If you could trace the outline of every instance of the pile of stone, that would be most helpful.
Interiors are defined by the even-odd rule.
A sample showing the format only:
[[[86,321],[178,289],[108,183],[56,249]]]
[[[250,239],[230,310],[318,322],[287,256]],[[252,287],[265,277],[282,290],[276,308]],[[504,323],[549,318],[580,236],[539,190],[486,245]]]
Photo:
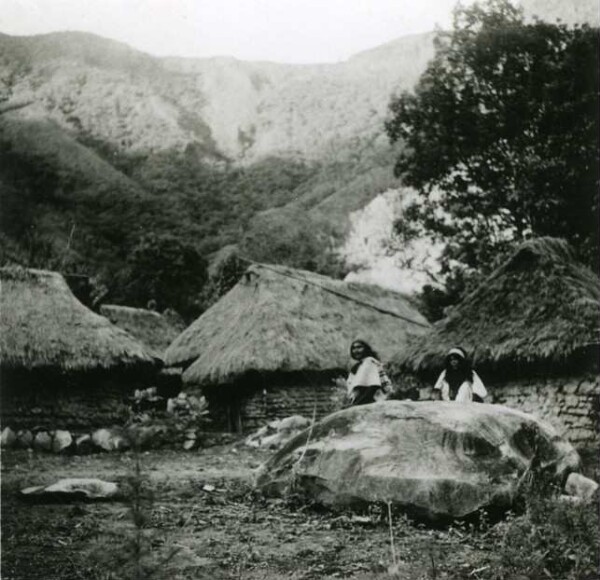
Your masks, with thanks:
[[[44,452],[85,454],[102,451],[121,451],[133,448],[154,448],[165,444],[189,450],[197,448],[201,442],[199,428],[208,421],[208,405],[205,398],[181,393],[176,397],[166,400],[166,408],[159,416],[151,409],[138,412],[134,423],[126,427],[100,428],[88,433],[75,433],[61,429],[52,430],[32,429],[13,430],[9,426],[3,429],[0,440],[2,448],[12,448],[31,449]],[[156,395],[155,389],[148,389],[144,391],[136,391],[136,396],[138,411],[143,407],[142,402],[156,403],[161,398]]]
[[[112,427],[98,429],[91,433],[76,435],[66,430],[32,431],[25,429],[14,431],[8,426],[3,430],[0,437],[0,443],[3,448],[11,448],[32,449],[40,452],[85,454],[102,451],[123,451],[135,446],[142,448],[149,447],[159,441],[164,434],[165,429],[160,426],[149,425],[151,426],[134,426],[127,428]]]
[[[311,420],[299,415],[294,415],[283,419],[271,421],[266,425],[262,427],[245,439],[245,445],[256,448],[279,449],[293,437],[310,427]]]

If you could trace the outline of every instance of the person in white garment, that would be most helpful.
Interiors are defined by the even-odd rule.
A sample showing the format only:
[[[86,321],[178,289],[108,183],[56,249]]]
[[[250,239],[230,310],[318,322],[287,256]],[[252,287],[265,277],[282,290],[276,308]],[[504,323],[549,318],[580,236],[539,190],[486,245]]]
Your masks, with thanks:
[[[483,383],[477,374],[472,368],[465,351],[459,347],[454,347],[447,353],[445,368],[440,375],[434,387],[434,398],[446,401],[454,401],[459,403],[482,402],[487,395],[487,391]]]
[[[352,406],[366,404],[385,399],[391,387],[391,383],[385,372],[377,354],[368,343],[362,340],[354,340],[350,348],[350,355],[355,362],[352,366],[347,379],[336,379],[337,386],[344,386],[347,390],[347,395]]]

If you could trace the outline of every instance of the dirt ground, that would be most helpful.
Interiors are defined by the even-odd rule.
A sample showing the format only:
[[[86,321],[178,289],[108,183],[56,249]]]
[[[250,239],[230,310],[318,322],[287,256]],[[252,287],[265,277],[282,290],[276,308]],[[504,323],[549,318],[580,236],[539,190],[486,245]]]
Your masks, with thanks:
[[[136,454],[132,452],[63,457],[22,451],[5,451],[2,455],[2,579],[27,580],[77,579],[96,580],[147,578],[168,579],[304,579],[339,578],[374,579],[378,578],[421,579],[467,578],[477,580],[489,566],[494,540],[457,526],[434,531],[393,513],[391,530],[385,506],[374,507],[368,514],[333,513],[301,505],[293,500],[266,499],[257,495],[252,488],[253,472],[271,453],[248,448],[238,443],[187,452],[160,450]],[[28,504],[19,499],[18,490],[26,486],[50,483],[64,477],[95,477],[121,484],[128,494],[122,500],[102,503]],[[142,486],[140,494],[132,492],[136,465],[140,465]]]

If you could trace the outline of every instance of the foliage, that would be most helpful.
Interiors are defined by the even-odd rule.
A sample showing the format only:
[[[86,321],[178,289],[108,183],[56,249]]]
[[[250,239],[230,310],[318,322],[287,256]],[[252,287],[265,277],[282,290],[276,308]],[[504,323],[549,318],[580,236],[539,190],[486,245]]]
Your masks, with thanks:
[[[145,307],[152,300],[159,309],[174,308],[189,319],[196,316],[229,288],[237,267],[224,276],[229,281],[208,280],[205,272],[209,256],[221,248],[245,238],[244,252],[261,261],[290,263],[336,276],[340,271],[339,262],[332,249],[343,228],[329,218],[311,218],[310,209],[333,193],[351,178],[347,170],[332,173],[330,169],[298,161],[269,158],[244,168],[206,162],[198,150],[190,146],[184,151],[126,154],[114,147],[84,134],[79,142],[52,123],[18,121],[4,116],[0,120],[0,183],[3,193],[1,218],[0,262],[92,275],[98,295],[105,301]],[[261,235],[261,219],[254,225],[254,215],[281,207],[282,218],[267,226],[267,235]],[[282,209],[303,197],[311,197],[307,208]],[[285,218],[298,224],[287,233]],[[363,196],[364,187],[357,187],[356,196]]]
[[[233,246],[226,246],[213,259],[209,270],[207,283],[204,286],[200,300],[203,310],[207,309],[215,303],[230,290],[235,286],[248,266],[248,262],[239,257],[237,247]]]
[[[152,300],[159,311],[171,307],[184,316],[192,316],[197,313],[195,296],[205,283],[207,263],[196,246],[191,243],[172,234],[166,234],[143,233],[126,258],[126,268],[119,275],[125,278],[120,284],[122,289],[118,297],[119,301],[134,306],[146,306],[148,301]]]
[[[210,424],[210,420],[207,400],[203,397],[199,398],[182,392],[176,397],[165,401],[164,397],[158,395],[155,387],[143,390],[136,390],[133,400],[127,430],[136,448],[149,447],[158,447],[165,443],[169,446],[179,446],[183,443],[185,449],[190,449],[198,444],[198,434]],[[185,446],[189,440],[189,447]]]
[[[435,54],[413,93],[405,93],[392,100],[386,130],[391,140],[406,143],[396,162],[395,173],[420,192],[421,199],[408,210],[398,233],[409,238],[426,233],[447,244],[443,259],[445,273],[461,268],[480,275],[489,272],[515,243],[532,236],[550,235],[567,239],[591,266],[598,257],[598,133],[597,98],[598,74],[597,29],[536,22],[525,25],[520,12],[508,0],[489,0],[455,10],[453,31],[437,33]]]
[[[254,217],[240,243],[240,248],[244,255],[259,262],[274,263],[337,277],[343,276],[343,263],[336,250],[336,237],[328,222],[314,217],[308,214],[291,209],[268,210]]]

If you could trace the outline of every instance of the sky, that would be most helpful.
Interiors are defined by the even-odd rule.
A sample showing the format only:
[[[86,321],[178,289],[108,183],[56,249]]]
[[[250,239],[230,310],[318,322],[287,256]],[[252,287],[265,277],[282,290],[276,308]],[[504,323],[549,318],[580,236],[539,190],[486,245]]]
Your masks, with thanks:
[[[457,0],[0,0],[0,32],[13,35],[28,35],[67,30],[86,31],[127,43],[133,47],[158,56],[180,56],[207,57],[221,55],[231,56],[244,60],[265,60],[288,63],[339,62],[354,54],[408,34],[433,30],[436,25],[449,27],[451,11]]]

